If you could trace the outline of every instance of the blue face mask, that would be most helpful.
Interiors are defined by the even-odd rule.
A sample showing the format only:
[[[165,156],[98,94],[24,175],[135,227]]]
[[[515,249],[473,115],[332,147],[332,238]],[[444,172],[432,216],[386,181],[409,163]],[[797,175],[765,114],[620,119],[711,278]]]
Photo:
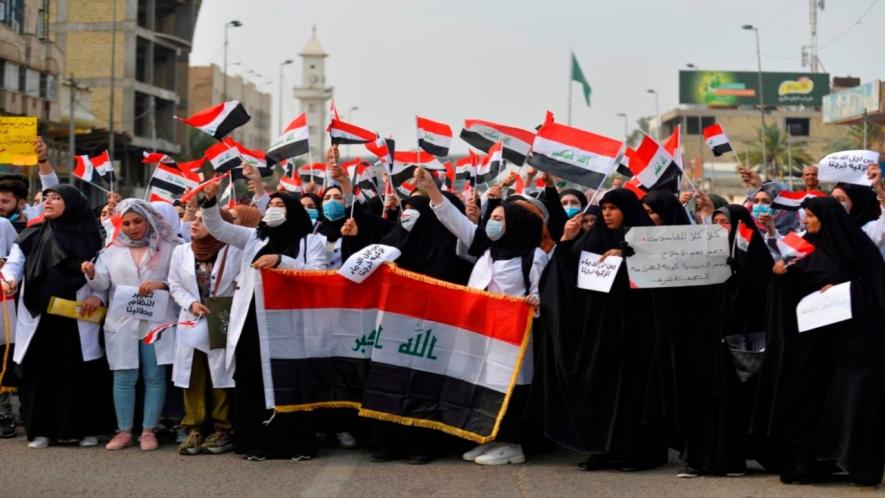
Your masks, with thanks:
[[[572,218],[572,217],[580,212],[582,208],[578,206],[569,206],[564,209],[566,214],[568,218]]]
[[[305,208],[312,222],[316,222],[318,218],[318,213],[317,209],[313,208]]]
[[[325,218],[330,221],[337,221],[345,216],[345,208],[344,203],[338,200],[332,199],[323,202],[323,213]]]
[[[485,231],[487,235],[490,240],[495,241],[499,240],[503,236],[505,231],[505,227],[504,222],[491,219],[486,223]]]
[[[770,206],[765,204],[754,204],[752,211],[752,215],[754,218],[758,218],[763,215],[768,215],[772,214],[772,210]]]

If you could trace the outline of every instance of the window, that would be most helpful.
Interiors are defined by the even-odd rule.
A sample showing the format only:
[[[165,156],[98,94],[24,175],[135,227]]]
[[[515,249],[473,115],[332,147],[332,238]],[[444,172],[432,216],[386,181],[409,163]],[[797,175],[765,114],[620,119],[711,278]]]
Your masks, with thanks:
[[[41,77],[39,72],[33,69],[25,69],[25,84],[22,91],[30,96],[36,97],[40,97]]]
[[[0,24],[3,24],[9,27],[17,33],[23,33],[23,22],[24,0],[0,0]]]
[[[716,120],[715,117],[709,116],[704,116],[700,117],[700,124],[697,116],[685,116],[685,135],[698,135],[702,133],[702,129],[714,124]]]
[[[19,85],[19,65],[5,60],[4,67],[4,71],[2,77],[2,87],[7,90],[18,91]]]
[[[785,129],[790,136],[809,136],[810,132],[810,120],[807,118],[785,118]]]

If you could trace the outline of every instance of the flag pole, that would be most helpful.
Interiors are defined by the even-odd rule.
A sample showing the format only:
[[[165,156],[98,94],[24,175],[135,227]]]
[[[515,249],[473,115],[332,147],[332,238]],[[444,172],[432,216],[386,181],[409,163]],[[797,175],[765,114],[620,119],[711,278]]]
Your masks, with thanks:
[[[572,124],[572,69],[574,55],[572,50],[570,49],[569,71],[568,88],[568,101],[567,122],[570,127]]]

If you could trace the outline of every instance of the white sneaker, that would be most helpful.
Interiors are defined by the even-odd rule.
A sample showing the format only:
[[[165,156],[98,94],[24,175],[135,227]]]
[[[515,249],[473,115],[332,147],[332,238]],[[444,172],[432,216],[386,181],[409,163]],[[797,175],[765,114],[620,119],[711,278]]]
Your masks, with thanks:
[[[525,462],[525,457],[521,445],[517,444],[500,444],[476,458],[474,462],[481,465],[496,465],[517,464]]]
[[[98,445],[98,440],[96,436],[86,436],[79,441],[78,445],[81,447],[94,447]]]
[[[356,447],[357,443],[356,439],[351,433],[347,432],[342,432],[336,434],[337,439],[341,448],[346,449],[352,449]]]
[[[466,452],[462,456],[463,460],[468,461],[475,461],[477,457],[482,455],[499,445],[500,443],[493,441],[479,445],[472,449]]]
[[[46,437],[42,437],[38,436],[33,439],[33,441],[29,442],[28,447],[34,449],[38,449],[47,448],[49,445],[49,439]]]

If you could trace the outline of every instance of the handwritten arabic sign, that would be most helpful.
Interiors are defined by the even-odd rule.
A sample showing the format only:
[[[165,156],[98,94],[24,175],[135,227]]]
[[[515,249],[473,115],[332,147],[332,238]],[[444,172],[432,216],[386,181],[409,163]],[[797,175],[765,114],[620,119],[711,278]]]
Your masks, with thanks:
[[[579,263],[578,270],[577,287],[584,289],[608,293],[611,288],[618,271],[624,259],[617,256],[609,256],[603,261],[599,261],[601,255],[586,251],[582,251]]]
[[[37,117],[0,117],[0,164],[4,164],[20,166],[31,166],[37,164],[37,156],[34,144],[37,136]]]
[[[850,281],[832,287],[825,292],[817,291],[803,298],[796,307],[798,328],[799,332],[803,332],[847,320],[852,319],[850,288]]]
[[[719,225],[681,225],[677,226],[634,227],[626,234],[625,239],[635,251],[634,255],[626,258],[631,287],[640,288],[679,287],[708,285],[722,283],[730,277],[731,271],[727,263],[728,251],[728,232]]]
[[[151,321],[161,321],[165,319],[169,298],[169,292],[162,290],[156,290],[149,294],[144,295],[138,294],[138,287],[121,285],[116,287],[111,306],[111,310],[120,310],[136,319]]]
[[[361,283],[367,278],[383,263],[389,261],[394,261],[401,255],[401,251],[394,247],[378,244],[373,244],[350,256],[341,267],[338,273],[348,280],[357,283]]]
[[[821,181],[837,183],[842,182],[866,186],[870,187],[871,183],[867,176],[867,171],[870,164],[878,164],[880,152],[865,150],[849,150],[830,154],[819,162],[819,177]]]

